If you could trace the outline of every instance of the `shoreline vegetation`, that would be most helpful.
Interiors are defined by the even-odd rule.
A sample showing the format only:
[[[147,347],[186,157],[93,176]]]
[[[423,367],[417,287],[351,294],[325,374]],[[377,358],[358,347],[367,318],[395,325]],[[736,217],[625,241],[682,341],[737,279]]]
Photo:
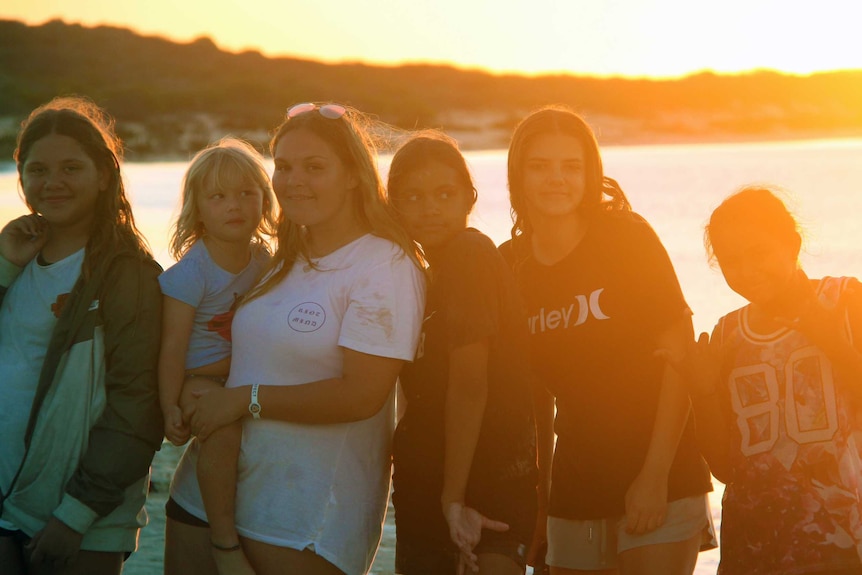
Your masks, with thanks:
[[[456,138],[465,150],[504,149],[516,123],[530,111],[546,103],[563,103],[585,116],[595,130],[602,145],[628,145],[795,140],[862,136],[862,69],[799,76],[761,70],[735,76],[704,72],[677,79],[661,80],[553,75],[532,76],[494,73],[437,65],[374,66],[357,63],[329,64],[286,57],[266,57],[255,51],[235,53],[222,50],[206,36],[184,44],[111,26],[86,27],[57,20],[34,26],[11,20],[0,20],[0,161],[10,160],[19,124],[32,109],[58,95],[78,94],[90,97],[118,119],[117,130],[125,142],[128,161],[188,160],[195,151],[228,134],[243,138],[265,152],[271,128],[278,124],[288,104],[304,101],[338,101],[360,109],[398,129],[439,128]]]

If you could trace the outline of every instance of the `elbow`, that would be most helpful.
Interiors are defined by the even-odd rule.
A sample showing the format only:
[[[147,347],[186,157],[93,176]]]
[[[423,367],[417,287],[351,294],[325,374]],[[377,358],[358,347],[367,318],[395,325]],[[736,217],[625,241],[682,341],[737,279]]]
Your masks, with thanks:
[[[718,466],[710,466],[710,471],[713,477],[714,477],[723,484],[726,485],[731,482],[731,475],[728,469]]]

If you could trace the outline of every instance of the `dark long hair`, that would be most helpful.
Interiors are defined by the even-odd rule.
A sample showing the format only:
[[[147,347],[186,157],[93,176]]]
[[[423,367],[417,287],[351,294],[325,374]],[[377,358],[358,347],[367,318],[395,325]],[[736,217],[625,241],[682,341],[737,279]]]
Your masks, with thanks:
[[[395,200],[403,181],[408,175],[432,162],[437,162],[454,170],[461,186],[472,192],[470,206],[476,205],[477,197],[477,192],[465,159],[460,151],[456,141],[444,133],[437,130],[424,130],[414,134],[397,150],[391,162],[388,177],[387,189],[391,199]]]
[[[23,167],[34,144],[52,133],[73,138],[93,162],[99,172],[108,176],[108,187],[98,193],[95,208],[95,214],[86,247],[82,275],[86,280],[91,277],[97,265],[104,263],[106,255],[124,249],[150,257],[151,253],[145,239],[135,225],[131,207],[126,195],[120,169],[122,157],[122,143],[114,131],[114,121],[104,110],[88,99],[77,97],[59,97],[35,109],[22,124],[17,139],[17,144],[13,157],[17,165],[19,184],[23,187]],[[34,207],[28,204],[29,209],[35,213]]]

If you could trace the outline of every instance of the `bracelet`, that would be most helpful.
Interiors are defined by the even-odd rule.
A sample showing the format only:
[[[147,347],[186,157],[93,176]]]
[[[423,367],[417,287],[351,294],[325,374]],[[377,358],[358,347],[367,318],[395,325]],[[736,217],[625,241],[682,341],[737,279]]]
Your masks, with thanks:
[[[227,552],[232,552],[240,550],[242,548],[240,543],[230,546],[222,546],[216,543],[211,540],[210,542],[212,547],[220,551]]]

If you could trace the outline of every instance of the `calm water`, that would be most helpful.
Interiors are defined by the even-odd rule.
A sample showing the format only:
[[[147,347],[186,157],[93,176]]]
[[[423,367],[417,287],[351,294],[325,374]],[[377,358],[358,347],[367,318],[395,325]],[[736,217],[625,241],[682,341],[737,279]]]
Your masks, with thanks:
[[[702,228],[711,211],[724,197],[742,185],[754,183],[776,183],[788,191],[791,206],[805,228],[807,239],[802,264],[810,276],[847,275],[862,277],[862,140],[830,140],[784,143],[665,146],[608,147],[602,151],[607,175],[618,180],[635,208],[652,224],[668,250],[693,313],[696,331],[709,331],[721,315],[744,303],[724,283],[720,274],[706,263],[702,241]],[[169,228],[176,211],[179,189],[185,163],[126,164],[126,180],[137,220],[163,267],[172,263],[167,251]],[[506,151],[470,152],[467,156],[480,194],[472,224],[500,243],[508,238],[510,226],[505,169]],[[13,165],[0,165],[0,220],[5,221],[21,211]],[[715,573],[717,551],[700,555],[697,574]],[[721,486],[713,496],[714,513],[718,516]],[[385,171],[387,157],[381,163]]]

